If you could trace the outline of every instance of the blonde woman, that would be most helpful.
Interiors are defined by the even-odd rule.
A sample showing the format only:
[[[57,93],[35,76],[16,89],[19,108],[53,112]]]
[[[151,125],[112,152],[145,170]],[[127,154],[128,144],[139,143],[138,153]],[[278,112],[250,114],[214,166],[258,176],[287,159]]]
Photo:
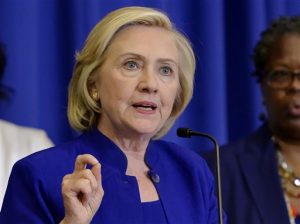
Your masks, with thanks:
[[[88,37],[82,50],[78,55],[69,89],[68,117],[73,128],[83,133],[80,137],[66,144],[30,156],[18,162],[13,169],[1,214],[5,223],[42,223],[92,223],[111,224],[120,223],[124,224],[159,223],[218,223],[218,215],[216,199],[214,195],[214,180],[204,161],[193,152],[178,145],[158,139],[166,133],[185,108],[192,97],[195,66],[194,53],[187,39],[173,27],[169,19],[164,13],[150,8],[138,7],[128,7],[113,11],[97,24]]]

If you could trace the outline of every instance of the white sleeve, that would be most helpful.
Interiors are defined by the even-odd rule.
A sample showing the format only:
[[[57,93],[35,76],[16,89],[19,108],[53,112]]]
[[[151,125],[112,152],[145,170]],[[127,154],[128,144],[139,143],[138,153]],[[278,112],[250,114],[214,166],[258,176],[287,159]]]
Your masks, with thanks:
[[[34,130],[32,130],[29,134],[27,138],[31,140],[26,143],[28,143],[28,147],[30,151],[28,151],[28,153],[32,153],[36,151],[48,148],[53,146],[54,145],[44,130],[36,129]]]

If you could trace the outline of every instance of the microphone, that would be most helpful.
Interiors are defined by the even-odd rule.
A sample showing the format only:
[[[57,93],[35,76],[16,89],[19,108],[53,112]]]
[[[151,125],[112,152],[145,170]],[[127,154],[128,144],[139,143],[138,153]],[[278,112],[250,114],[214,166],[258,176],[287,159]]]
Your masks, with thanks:
[[[223,224],[222,213],[222,201],[221,184],[220,165],[219,145],[218,144],[216,140],[211,136],[205,133],[198,132],[191,130],[193,129],[185,128],[178,128],[177,131],[177,135],[180,137],[186,138],[190,138],[192,136],[199,136],[207,138],[212,141],[214,145],[214,149],[216,154],[216,172],[217,180],[216,178],[217,186],[218,206],[219,220],[219,224]]]

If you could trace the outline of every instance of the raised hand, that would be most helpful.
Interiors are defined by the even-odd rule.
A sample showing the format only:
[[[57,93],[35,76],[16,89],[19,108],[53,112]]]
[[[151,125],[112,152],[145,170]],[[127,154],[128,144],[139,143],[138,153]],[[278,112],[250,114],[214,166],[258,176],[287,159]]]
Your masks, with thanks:
[[[65,216],[61,223],[62,224],[85,224],[90,222],[98,209],[101,203],[104,193],[101,182],[101,165],[97,159],[93,156],[89,154],[86,154],[77,156],[75,163],[75,167],[73,173],[64,176],[62,183],[62,194],[64,203],[65,211]],[[91,169],[87,169],[87,165],[92,165]]]

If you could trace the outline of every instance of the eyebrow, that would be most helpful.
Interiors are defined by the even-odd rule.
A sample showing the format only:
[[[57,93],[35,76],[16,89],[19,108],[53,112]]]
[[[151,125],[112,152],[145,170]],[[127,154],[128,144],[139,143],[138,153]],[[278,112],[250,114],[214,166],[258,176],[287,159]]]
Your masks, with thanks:
[[[142,58],[140,59],[147,60],[145,59],[147,58],[142,55],[135,53],[131,52],[127,52],[127,53],[122,54],[117,58],[122,58],[128,56],[132,56],[138,58]],[[160,58],[159,57],[158,62],[164,63],[168,62],[166,63],[171,63],[178,67],[179,67],[178,63],[174,60],[169,58]]]

